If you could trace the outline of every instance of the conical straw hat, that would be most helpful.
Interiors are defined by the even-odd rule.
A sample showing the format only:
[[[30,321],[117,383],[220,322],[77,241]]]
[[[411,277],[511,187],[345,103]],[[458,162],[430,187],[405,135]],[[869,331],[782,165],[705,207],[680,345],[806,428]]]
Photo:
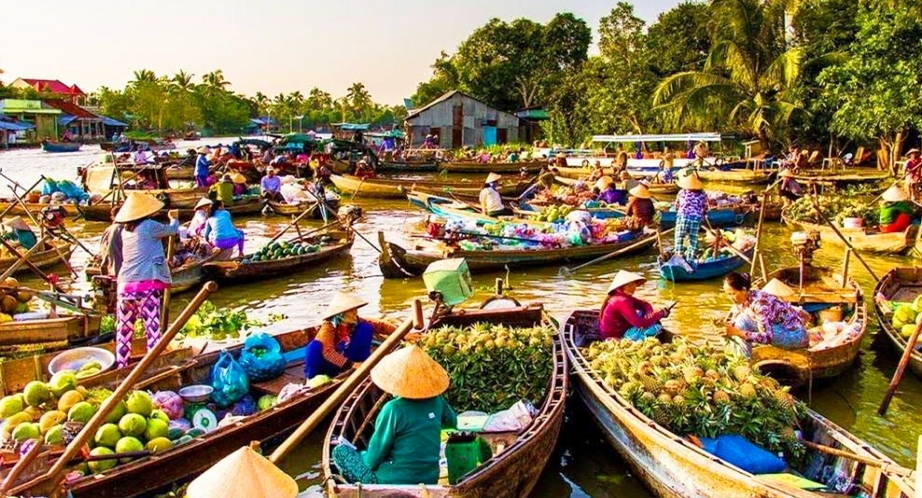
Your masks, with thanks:
[[[908,156],[914,154],[919,154],[920,150],[917,148],[912,148],[906,152],[906,156]]]
[[[211,151],[210,150],[207,146],[202,146],[197,149],[197,152],[200,154],[207,154]]]
[[[27,223],[23,219],[21,216],[16,216],[12,218],[3,222],[5,226],[15,229],[24,230],[31,230]]]
[[[629,195],[633,196],[640,199],[648,199],[652,197],[646,185],[642,184],[638,184],[638,185],[634,187],[628,191]]]
[[[688,168],[679,172],[678,178],[676,182],[680,188],[691,190],[704,190],[704,185],[700,180],[696,171],[692,168]]]
[[[299,491],[296,481],[265,458],[249,447],[243,447],[224,458],[190,483],[186,491],[186,498],[295,498]]]
[[[213,204],[212,200],[208,198],[201,198],[195,206],[194,209],[197,210],[201,208],[209,206]]]
[[[622,270],[617,273],[615,278],[609,287],[607,292],[610,293],[631,282],[644,282],[646,279],[642,276],[638,274]]]
[[[247,181],[246,177],[243,174],[239,173],[235,173],[231,176],[233,183],[238,184],[245,184]]]
[[[339,290],[328,305],[323,317],[325,320],[342,313],[362,307],[368,304],[367,302]]]
[[[911,199],[907,192],[897,185],[894,184],[883,193],[881,197],[884,201],[891,202],[896,202],[905,201]]]
[[[493,183],[499,181],[502,177],[498,174],[494,173],[490,173],[487,177],[485,181],[485,183]]]
[[[769,294],[779,297],[787,297],[795,295],[795,291],[783,282],[774,277],[773,279],[766,284],[761,290]]]
[[[127,199],[121,207],[113,220],[119,223],[125,223],[141,219],[152,215],[156,213],[164,207],[164,203],[149,194],[137,192],[133,192],[128,195]]]
[[[614,181],[611,177],[606,175],[601,177],[596,183],[595,186],[598,190],[602,191],[608,188]]]
[[[410,399],[424,399],[433,397],[443,393],[449,388],[449,378],[445,369],[430,357],[421,349],[417,346],[411,344],[386,356],[371,370],[371,379],[378,387],[392,395]]]

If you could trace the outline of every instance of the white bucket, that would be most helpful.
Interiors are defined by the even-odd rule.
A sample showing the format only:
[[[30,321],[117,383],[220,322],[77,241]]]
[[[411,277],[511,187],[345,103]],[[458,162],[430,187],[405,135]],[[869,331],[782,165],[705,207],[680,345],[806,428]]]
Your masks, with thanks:
[[[863,228],[863,218],[844,218],[842,224],[843,228]]]

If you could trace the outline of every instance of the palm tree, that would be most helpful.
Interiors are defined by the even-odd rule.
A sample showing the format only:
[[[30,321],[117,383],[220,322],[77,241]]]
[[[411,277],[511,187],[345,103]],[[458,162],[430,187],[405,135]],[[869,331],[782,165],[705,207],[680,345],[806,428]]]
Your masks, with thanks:
[[[349,88],[346,97],[357,118],[364,118],[366,109],[368,108],[372,101],[369,93],[361,82],[355,82]]]
[[[225,80],[222,69],[218,69],[203,76],[203,83],[206,85],[215,89],[224,89],[225,87],[230,85],[230,82]]]
[[[740,129],[757,137],[765,147],[771,139],[776,138],[795,112],[804,110],[795,93],[800,72],[801,52],[800,48],[785,48],[784,15],[790,1],[774,0],[712,0],[711,8],[718,35],[712,47],[703,71],[690,71],[674,74],[662,80],[655,91],[653,101],[661,109],[671,112],[676,124],[687,129],[717,125]]]

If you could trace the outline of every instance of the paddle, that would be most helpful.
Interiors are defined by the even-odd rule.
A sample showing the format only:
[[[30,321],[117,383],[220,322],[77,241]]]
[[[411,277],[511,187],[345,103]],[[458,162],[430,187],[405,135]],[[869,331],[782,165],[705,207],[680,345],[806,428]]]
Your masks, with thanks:
[[[143,374],[158,358],[166,349],[170,342],[200,306],[218,287],[214,282],[207,282],[155,345],[131,371],[108,398],[102,404],[93,416],[67,446],[63,454],[57,459],[52,467],[43,474],[15,488],[9,490],[9,494],[15,496],[31,490],[34,494],[53,494],[57,489],[61,478],[66,468],[82,449],[87,441],[95,432],[109,414],[134,386]],[[23,458],[16,465],[27,467],[32,461]],[[0,493],[8,490],[0,488]]]
[[[269,460],[276,464],[288,453],[293,449],[315,428],[324,421],[331,411],[339,406],[346,397],[350,395],[369,373],[374,366],[394,349],[415,324],[420,329],[422,324],[418,323],[422,314],[422,304],[418,299],[413,301],[413,311],[412,316],[408,318],[379,346],[372,352],[368,359],[362,362],[358,366],[321,406],[314,410],[312,414],[269,456]]]
[[[367,238],[353,227],[352,227],[350,223],[349,229],[356,235],[364,241],[370,246],[374,249],[380,254],[382,250],[374,244]],[[324,199],[317,195],[309,189],[305,190],[316,199],[319,204],[320,202],[321,209],[325,208],[333,212],[326,203]]]
[[[875,281],[879,283],[879,279],[865,260],[855,249],[851,243],[828,218],[821,211],[817,198],[813,196],[812,200],[816,211],[821,220],[829,226],[844,243],[851,250]]]
[[[878,459],[855,454],[850,452],[805,440],[800,440],[807,448],[834,456],[845,458],[864,464],[879,468],[886,473],[891,473],[899,476],[908,478],[912,477],[916,472],[912,469],[906,468],[894,463],[886,462]]]
[[[558,272],[558,276],[567,276],[581,269],[596,263],[604,261],[631,251],[636,249],[647,243],[647,239],[643,239],[626,247],[619,249],[583,264],[577,266],[573,268],[561,267]],[[674,227],[660,233],[660,236],[676,230]]]
[[[351,198],[350,196],[350,201],[354,201],[355,197],[357,196],[361,189],[366,177],[362,177],[358,186],[354,192],[353,192]]]
[[[916,326],[914,331],[908,340],[906,347],[889,386],[876,413],[880,416],[884,416],[889,408],[889,405],[904,374],[909,362],[911,356],[915,349],[916,344],[922,331],[922,320]]]

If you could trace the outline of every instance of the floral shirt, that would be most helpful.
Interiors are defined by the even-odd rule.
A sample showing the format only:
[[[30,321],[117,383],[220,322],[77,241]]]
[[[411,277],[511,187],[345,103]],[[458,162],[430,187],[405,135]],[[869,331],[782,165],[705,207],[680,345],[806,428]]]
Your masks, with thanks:
[[[909,159],[905,164],[905,172],[908,177],[909,183],[916,184],[922,182],[922,159]]]
[[[692,190],[682,189],[678,194],[675,203],[676,212],[681,215],[688,218],[703,218],[707,209],[708,201],[706,193],[700,190]]]
[[[775,327],[779,326],[787,331],[805,331],[805,325],[800,314],[792,305],[773,295],[759,290],[751,290],[748,295],[748,305],[734,305],[732,312],[735,316],[741,313],[749,313],[753,315],[758,327],[758,331],[745,331],[748,341],[763,344],[773,344],[774,340]]]

